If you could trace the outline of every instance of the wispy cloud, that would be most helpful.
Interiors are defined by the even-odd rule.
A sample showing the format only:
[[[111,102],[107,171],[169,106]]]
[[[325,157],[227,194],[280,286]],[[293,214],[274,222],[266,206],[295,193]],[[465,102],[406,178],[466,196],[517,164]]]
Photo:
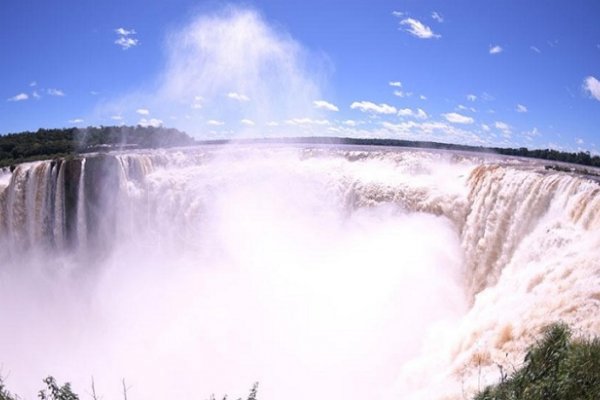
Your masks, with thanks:
[[[117,121],[123,121],[123,117],[120,115],[114,115],[110,117],[112,120]]]
[[[66,95],[65,94],[62,90],[53,88],[47,89],[47,95],[58,97],[62,97]]]
[[[435,11],[431,15],[433,19],[440,23],[444,22],[444,17],[443,19],[442,15]]]
[[[119,37],[114,43],[121,47],[124,51],[139,44],[139,40],[135,38],[127,37]]]
[[[125,36],[134,35],[136,34],[136,31],[134,29],[128,30],[124,28],[120,27],[120,28],[115,29],[115,33],[116,33],[121,36]]]
[[[37,86],[37,82],[35,81],[31,81],[29,84],[30,87],[33,87]]]
[[[393,11],[392,14],[393,16],[398,17],[402,17],[404,14],[404,12],[398,11]]]
[[[458,124],[472,124],[475,120],[471,117],[466,116],[458,113],[453,112],[451,113],[446,113],[441,115],[448,121],[448,122]]]
[[[402,87],[402,83],[399,81],[390,81],[389,84],[389,86],[396,87]]]
[[[592,98],[594,98],[599,101],[600,101],[600,81],[594,77],[593,76],[589,76],[584,79],[583,86],[584,91],[589,94]]]
[[[406,108],[398,110],[398,116],[405,117],[409,117],[419,119],[426,119],[428,118],[428,114],[423,110],[419,108],[416,111],[409,108]]]
[[[242,94],[235,92],[229,92],[227,95],[228,98],[242,102],[245,102],[250,101],[250,98],[244,94]]]
[[[302,118],[295,118],[286,120],[285,123],[289,125],[321,125],[321,126],[325,125],[329,125],[330,123],[328,120],[322,119],[319,120],[306,117]]]
[[[243,119],[239,122],[242,124],[248,126],[254,126],[255,124],[256,123],[252,120],[248,119]]]
[[[489,52],[489,54],[493,54],[492,55],[501,53],[502,51],[503,53],[503,49],[502,47],[498,45],[493,45],[495,46],[490,45]]]
[[[212,120],[207,121],[207,124],[211,126],[223,126],[225,123],[223,121],[211,119]]]
[[[415,19],[411,18],[406,18],[401,21],[399,25],[404,25],[408,27],[405,30],[405,31],[416,37],[422,39],[426,39],[439,38],[442,36],[434,33],[431,28],[425,25],[421,22]]]
[[[324,100],[317,100],[313,102],[314,107],[318,109],[322,109],[324,110],[336,112],[340,109],[335,105]]]
[[[401,90],[395,90],[393,93],[395,96],[403,98],[412,96],[413,93],[411,92],[405,92]]]
[[[36,99],[40,99],[41,97],[41,95],[37,92],[39,91],[35,90],[32,93],[32,97]]]
[[[159,127],[163,125],[163,121],[159,119],[153,118],[149,119],[143,118],[138,121],[138,125],[142,126],[143,127]]]
[[[150,113],[150,111],[148,109],[144,108],[140,108],[136,110],[136,113],[140,115],[149,115]]]
[[[121,27],[116,29],[115,28],[115,32],[118,36],[114,43],[119,46],[124,50],[126,50],[132,47],[139,45],[139,40],[130,36],[136,35],[136,31],[133,29],[129,30]]]
[[[538,47],[534,46],[530,46],[530,49],[535,52],[539,54],[540,52],[541,54],[541,50]]]
[[[528,112],[528,108],[525,106],[521,104],[517,104],[516,109],[517,112],[520,113],[526,113]]]
[[[369,113],[382,114],[396,114],[398,110],[394,107],[384,103],[378,104],[368,101],[361,101],[359,102],[353,102],[350,107],[352,109],[357,109],[363,112]]]
[[[473,94],[468,94],[466,97],[468,101],[475,102],[477,100],[477,96]]]
[[[80,118],[74,118],[76,119],[72,119],[68,121],[71,124],[76,124],[74,125],[80,124],[84,122],[84,120]]]
[[[24,93],[20,93],[6,100],[8,101],[15,102],[28,100],[29,98],[28,94]]]

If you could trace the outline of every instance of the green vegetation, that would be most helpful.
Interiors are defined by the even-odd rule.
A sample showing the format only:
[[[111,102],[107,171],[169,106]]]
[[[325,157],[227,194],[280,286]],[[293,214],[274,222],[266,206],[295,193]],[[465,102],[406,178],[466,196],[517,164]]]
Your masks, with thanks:
[[[28,132],[0,135],[0,168],[27,161],[69,156],[84,153],[126,148],[152,148],[182,146],[197,144],[225,144],[229,143],[252,144],[270,143],[354,145],[422,148],[486,153],[542,159],[557,162],[563,162],[600,168],[600,156],[584,152],[571,153],[548,149],[530,150],[526,148],[507,148],[472,146],[432,142],[389,139],[370,139],[323,137],[271,138],[237,140],[233,141],[223,140],[196,141],[185,133],[177,130],[160,127],[124,126],[100,126],[100,127],[53,129],[40,129],[35,132]],[[553,165],[548,168],[570,171],[568,167]]]
[[[600,338],[588,339],[573,339],[570,329],[566,325],[557,324],[546,328],[543,339],[530,348],[524,360],[524,365],[510,376],[502,376],[502,380],[499,384],[488,387],[475,397],[475,400],[595,400],[600,399]]]
[[[38,396],[39,400],[80,400],[79,396],[72,391],[70,383],[65,383],[61,387],[51,375],[42,381],[46,384],[46,388],[39,391]],[[5,387],[2,378],[0,376],[0,400],[19,400],[21,397],[11,394]],[[257,400],[258,382],[256,382],[252,387],[246,400]],[[93,380],[92,379],[91,396],[93,400],[97,400],[100,398],[96,393]],[[123,379],[123,400],[128,400],[128,390]],[[215,400],[215,396],[211,395],[210,400]],[[223,396],[223,400],[227,400],[227,396]],[[240,397],[238,400],[242,400]]]
[[[154,148],[190,145],[195,143],[193,139],[186,134],[174,129],[134,126],[106,127],[102,126],[82,129],[75,128],[57,129],[40,129],[35,132],[26,132],[4,135],[0,135],[0,168],[22,162],[35,160],[69,156],[81,153],[100,151],[123,148]]]

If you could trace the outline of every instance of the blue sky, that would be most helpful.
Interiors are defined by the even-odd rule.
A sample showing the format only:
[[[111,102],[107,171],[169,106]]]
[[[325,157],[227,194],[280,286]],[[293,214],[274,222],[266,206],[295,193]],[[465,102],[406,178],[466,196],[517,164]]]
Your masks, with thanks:
[[[272,0],[233,2],[176,0],[166,1],[110,1],[72,0],[58,1],[0,0],[0,134],[53,127],[124,124],[161,125],[183,129],[199,138],[290,135],[320,135],[399,138],[503,146],[552,147],[567,150],[600,151],[600,1],[585,1],[415,1],[294,1]]]

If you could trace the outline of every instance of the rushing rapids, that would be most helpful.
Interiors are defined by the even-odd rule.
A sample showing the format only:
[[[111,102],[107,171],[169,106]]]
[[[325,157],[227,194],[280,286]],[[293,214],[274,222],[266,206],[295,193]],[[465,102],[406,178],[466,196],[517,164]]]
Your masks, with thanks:
[[[77,324],[76,318],[64,317],[74,328],[64,335],[78,343],[77,356],[60,355],[56,364],[42,362],[44,368],[62,368],[76,380],[110,368],[111,362],[123,364],[124,375],[139,367],[132,359],[146,356],[154,362],[178,362],[177,379],[184,379],[190,359],[169,341],[181,341],[211,363],[229,349],[228,363],[252,347],[278,353],[261,361],[287,368],[281,354],[296,349],[309,356],[296,355],[301,378],[316,397],[354,398],[346,392],[319,383],[319,374],[340,385],[349,378],[366,382],[348,391],[357,397],[460,398],[499,378],[498,366],[517,365],[531,339],[548,323],[562,319],[583,334],[600,334],[600,185],[586,177],[546,170],[536,162],[441,152],[343,147],[255,147],[233,146],[92,155],[80,158],[26,163],[0,173],[0,289],[4,288],[2,315],[19,313],[18,302],[28,298],[14,292],[30,289],[27,269],[35,269],[44,281],[85,287],[86,295],[71,294],[66,297],[84,303],[73,315],[98,312],[116,325]],[[19,353],[11,352],[6,341],[16,341],[24,353],[35,337],[16,338],[36,323],[13,315],[11,333],[0,333],[0,365],[16,368],[17,382],[35,355],[18,365]],[[91,357],[80,338],[93,329],[110,331],[112,341],[124,340],[123,346],[94,338],[95,349],[112,357],[79,376],[70,358]],[[264,380],[267,398],[302,398],[304,391],[288,387],[296,381],[262,366],[258,377],[246,370],[243,378]],[[240,302],[215,294],[195,304],[213,278],[218,288],[237,288],[246,299]],[[254,305],[266,315],[262,329],[253,332],[244,316]],[[158,289],[151,311],[142,306],[156,285],[187,294],[182,300]],[[347,353],[356,350],[357,360],[376,370],[365,371],[345,366]],[[237,321],[249,330],[236,336],[222,318]],[[111,310],[119,306],[136,315],[137,325],[127,325],[127,316]],[[147,329],[166,331],[159,341],[146,339]],[[151,367],[144,367],[136,378],[153,377]],[[291,394],[278,387],[269,389],[269,380],[279,380]],[[191,308],[173,320],[162,316],[179,310]],[[213,378],[218,390],[234,380]],[[116,292],[114,302],[94,293]],[[231,279],[236,270],[243,276],[243,284]],[[297,312],[299,322],[286,321],[287,315]],[[178,394],[189,397],[190,388],[183,385]],[[193,320],[206,318],[208,325],[196,326]],[[197,281],[193,271],[207,269]],[[249,360],[239,367],[256,368]],[[132,267],[133,274],[115,270]],[[210,323],[227,328],[210,330]],[[12,282],[12,274],[26,277]],[[408,283],[394,287],[394,279]],[[370,268],[379,279],[370,280]],[[34,306],[27,318],[37,316]],[[181,282],[169,276],[186,276]],[[377,271],[378,263],[390,266]],[[136,284],[122,283],[134,277]],[[294,338],[280,342],[278,336]],[[46,325],[52,333],[54,321]],[[140,349],[131,343],[144,342]],[[224,311],[212,316],[214,308]],[[218,365],[215,374],[224,374]]]

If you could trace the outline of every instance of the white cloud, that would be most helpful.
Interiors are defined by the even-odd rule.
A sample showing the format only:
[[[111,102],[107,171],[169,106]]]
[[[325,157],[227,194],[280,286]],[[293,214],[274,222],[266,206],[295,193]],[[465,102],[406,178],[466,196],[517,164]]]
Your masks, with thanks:
[[[254,126],[255,124],[255,122],[249,119],[243,119],[239,122],[242,124],[248,126]]]
[[[139,45],[139,40],[135,38],[127,37],[123,36],[116,39],[114,43],[121,47],[124,51],[132,47]]]
[[[94,96],[99,95],[100,93],[96,91],[90,91],[90,94]]]
[[[151,112],[147,109],[144,108],[140,108],[136,110],[136,114],[137,113],[140,115],[149,115],[150,113]]]
[[[296,118],[290,119],[285,121],[286,124],[291,125],[328,125],[331,123],[327,120],[323,119],[319,120],[315,120],[310,118],[304,117],[306,118]]]
[[[228,98],[242,102],[245,102],[250,101],[250,98],[247,96],[246,95],[235,92],[229,92],[227,95]]]
[[[492,46],[490,44],[489,53],[490,54],[498,54],[502,52],[503,50],[503,48],[502,47],[498,45]]]
[[[432,16],[433,19],[440,23],[444,22],[444,20],[443,18],[438,12],[434,11],[431,16]]]
[[[583,86],[583,88],[585,92],[589,93],[589,95],[599,101],[600,101],[600,81],[594,77],[593,76],[589,76],[584,79]]]
[[[582,145],[584,144],[584,140],[580,138],[576,138],[576,142],[578,145]]]
[[[114,115],[110,117],[112,120],[117,121],[122,121],[123,119],[123,117],[119,115]]]
[[[353,102],[350,107],[352,109],[357,109],[363,112],[369,113],[382,114],[396,114],[397,112],[396,108],[385,103],[377,104],[367,101],[362,101],[358,102]]]
[[[472,124],[475,120],[471,117],[465,116],[461,114],[452,112],[452,113],[441,114],[448,122],[459,124]]]
[[[125,36],[134,35],[136,34],[136,31],[134,29],[128,30],[124,28],[120,27],[120,28],[115,29],[115,33],[116,33],[121,36]]]
[[[393,11],[392,14],[393,16],[397,17],[401,17],[405,14],[403,12],[399,11]]]
[[[335,112],[339,111],[339,108],[333,104],[323,100],[315,100],[317,101],[313,101],[313,103],[314,107],[318,109],[322,109]]]
[[[84,120],[80,118],[74,118],[76,119],[72,119],[68,121],[69,123],[74,124],[80,124],[84,122]]]
[[[37,86],[37,82],[35,81],[31,81],[29,84],[30,87],[33,87]]]
[[[65,96],[65,94],[62,90],[58,89],[51,88],[47,90],[47,94],[51,96],[61,97]]]
[[[464,105],[460,104],[457,107],[458,110],[465,111],[469,111],[474,113],[478,111],[473,107],[468,107]]]
[[[41,96],[35,89],[32,93],[32,97],[36,99],[40,99],[41,97]]]
[[[28,100],[29,98],[28,94],[24,93],[20,93],[6,100],[9,101],[15,102]]]
[[[352,127],[356,127],[358,124],[358,122],[354,120],[347,120],[342,122],[344,123],[342,124]]]
[[[402,83],[399,81],[390,81],[389,84],[389,86],[396,87],[402,87]]]
[[[538,47],[534,46],[530,46],[530,49],[535,52],[539,54],[540,52],[541,54],[541,50]]]
[[[507,123],[499,121],[496,121],[495,123],[495,127],[500,130],[505,131],[510,131],[511,127]]]
[[[398,110],[398,116],[406,117],[410,117],[420,119],[427,119],[428,117],[427,113],[423,110],[419,108],[415,111],[409,108],[406,108]]]
[[[143,127],[159,127],[163,125],[163,121],[159,119],[153,118],[150,119],[142,118],[137,124]]]
[[[517,104],[516,109],[517,112],[520,113],[526,113],[528,112],[528,108],[525,106],[521,104]]]
[[[473,94],[468,94],[466,97],[468,100],[473,102],[477,100],[477,96]]]
[[[421,95],[418,97],[422,100],[427,100],[427,97],[425,95]]]
[[[211,126],[221,126],[225,124],[224,122],[219,120],[215,120],[211,119],[212,120],[207,121],[207,124]]]
[[[475,143],[482,144],[486,142],[475,134],[444,122],[436,121],[438,122],[429,121],[423,122],[408,121],[395,124],[388,122],[383,122],[382,125],[385,131],[380,134],[388,137],[390,132],[394,137],[405,138],[411,140],[426,140],[459,143],[466,143],[471,144]],[[388,135],[385,134],[387,130]]]
[[[404,92],[400,90],[395,90],[393,93],[394,95],[402,98],[407,97],[413,96],[411,95],[414,93],[410,92]]]
[[[487,132],[488,132],[492,129],[486,124],[481,124],[482,131],[483,130]]]
[[[442,36],[434,33],[431,28],[425,25],[419,21],[415,19],[411,18],[406,18],[399,23],[402,25],[406,25],[409,27],[405,31],[409,33],[418,38],[423,39],[439,38]]]
[[[129,30],[121,27],[116,29],[115,28],[115,32],[118,36],[114,43],[121,47],[124,51],[139,44],[139,40],[129,36],[135,35],[136,31],[133,29]]]

